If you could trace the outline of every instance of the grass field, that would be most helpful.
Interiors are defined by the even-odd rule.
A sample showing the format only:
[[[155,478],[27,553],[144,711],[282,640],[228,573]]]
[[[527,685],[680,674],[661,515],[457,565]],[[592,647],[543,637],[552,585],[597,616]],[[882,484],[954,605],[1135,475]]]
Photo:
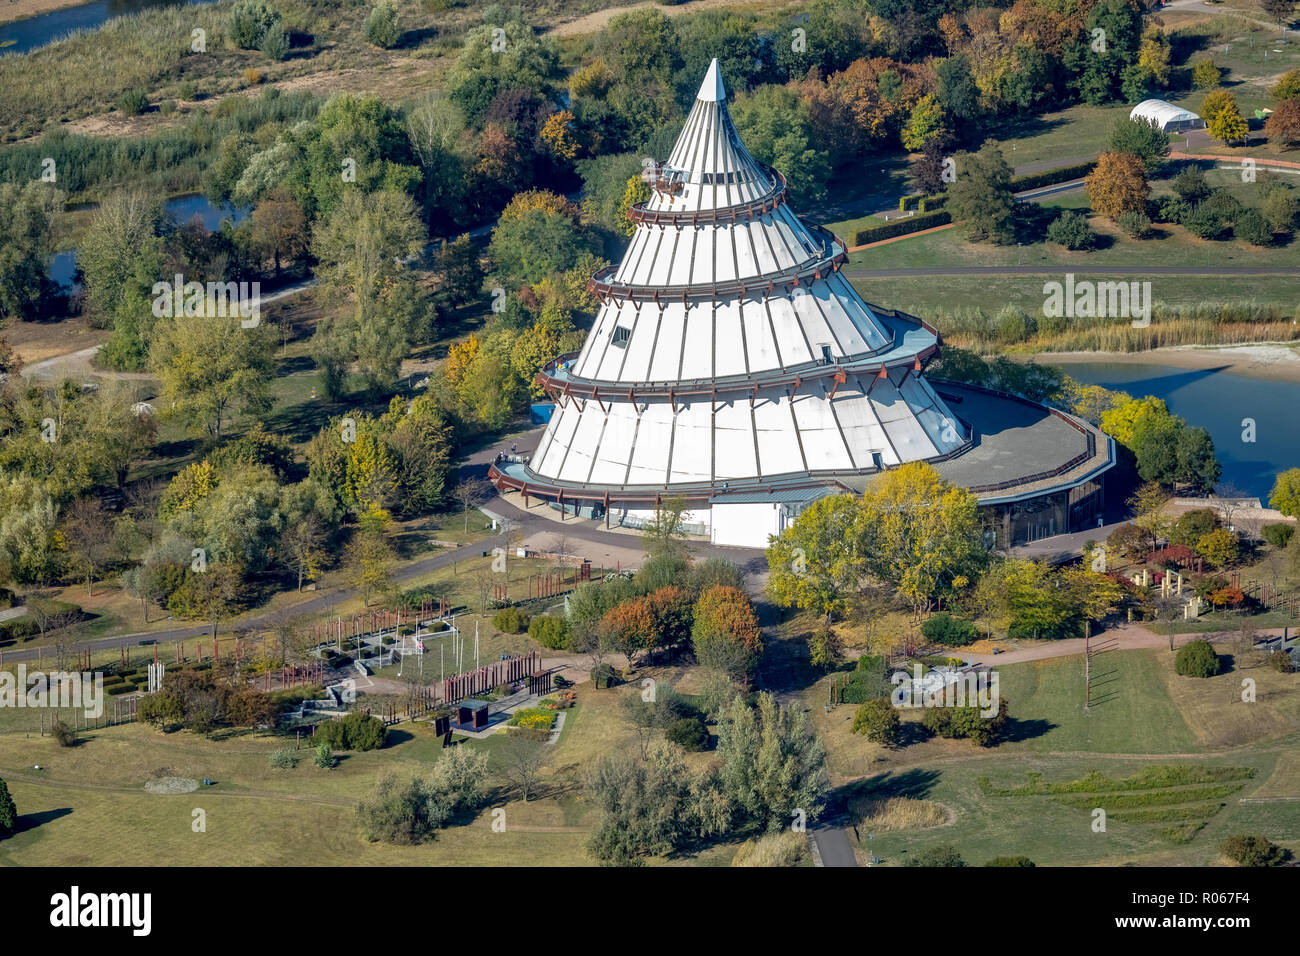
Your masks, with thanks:
[[[824,688],[817,686],[804,696],[829,751],[832,778],[847,802],[863,859],[868,852],[867,832],[876,832],[869,850],[889,864],[900,864],[919,850],[938,844],[954,844],[968,863],[979,864],[996,856],[1025,854],[1039,864],[1121,863],[1207,865],[1219,863],[1216,843],[1232,832],[1260,832],[1290,847],[1300,846],[1300,762],[1293,758],[1300,721],[1300,679],[1255,668],[1247,671],[1258,683],[1258,701],[1240,703],[1241,671],[1203,681],[1174,675],[1171,656],[1158,650],[1104,653],[1094,661],[1093,705],[1087,712],[1082,707],[1082,657],[1066,657],[999,667],[1000,690],[1015,721],[1010,740],[988,751],[967,742],[930,738],[890,751],[849,733],[853,705],[823,711]],[[1188,781],[1138,787],[1124,779],[1162,765],[1184,768]],[[923,824],[908,828],[881,826],[881,801],[897,799]],[[1043,786],[1077,783],[1065,793],[1001,793],[1030,783],[1035,773]],[[1107,832],[1093,832],[1091,809],[1097,805],[1108,811]],[[1081,786],[1076,782],[1097,771],[1119,785]],[[933,807],[915,800],[943,806],[948,821],[936,826]],[[910,713],[905,719],[905,740],[916,740]]]
[[[339,754],[342,763],[330,772],[312,766],[307,750],[294,770],[272,770],[266,756],[294,739],[267,733],[234,733],[217,741],[182,732],[167,735],[135,723],[88,733],[76,748],[59,748],[52,739],[0,733],[0,767],[23,817],[23,831],[0,843],[0,864],[15,865],[459,865],[591,865],[583,845],[595,813],[582,795],[582,774],[600,755],[637,748],[635,731],[622,719],[618,696],[637,692],[629,687],[600,691],[584,686],[549,757],[535,796],[525,805],[502,775],[499,737],[459,744],[488,752],[490,773],[484,810],[474,819],[440,832],[436,841],[414,848],[365,843],[357,834],[352,808],[385,771],[407,776],[423,773],[440,757],[441,743],[426,724],[404,724],[390,730],[390,742],[378,752]],[[146,780],[161,776],[212,778],[215,785],[182,795],[155,795],[142,790]],[[739,847],[739,836],[696,855],[650,862],[726,865]],[[195,807],[206,811],[207,833],[195,833],[191,828]],[[492,831],[492,808],[505,809],[506,832]],[[708,761],[708,754],[694,754],[687,761],[698,768]],[[653,670],[656,679],[672,682],[676,672]]]

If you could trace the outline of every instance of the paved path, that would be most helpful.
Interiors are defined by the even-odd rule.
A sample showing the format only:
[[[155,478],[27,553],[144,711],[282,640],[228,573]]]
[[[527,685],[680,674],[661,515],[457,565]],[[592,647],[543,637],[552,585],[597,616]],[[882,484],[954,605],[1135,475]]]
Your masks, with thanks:
[[[1256,276],[1279,275],[1294,276],[1297,269],[1284,266],[1260,267],[1218,265],[1192,266],[1170,266],[1148,265],[1144,266],[1087,264],[1026,264],[990,266],[943,266],[872,269],[845,267],[839,271],[848,278],[921,277],[934,276],[1060,275],[1067,272],[1076,274],[1153,276],[1158,275],[1191,276]]]

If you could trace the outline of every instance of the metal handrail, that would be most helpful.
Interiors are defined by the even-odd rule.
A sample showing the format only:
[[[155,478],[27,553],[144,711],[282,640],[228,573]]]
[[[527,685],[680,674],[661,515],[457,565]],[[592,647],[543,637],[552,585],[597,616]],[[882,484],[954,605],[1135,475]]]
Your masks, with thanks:
[[[808,261],[804,265],[774,273],[761,274],[752,278],[724,283],[711,283],[659,286],[655,287],[608,281],[607,277],[614,275],[621,266],[609,266],[596,272],[586,285],[587,291],[601,300],[655,302],[680,300],[685,302],[692,298],[707,298],[713,301],[743,297],[756,291],[772,295],[777,288],[788,289],[825,278],[839,269],[848,260],[847,247],[840,239],[821,227],[813,226],[812,231],[824,235],[825,240],[816,254],[818,258]]]
[[[735,223],[741,220],[763,215],[788,202],[788,184],[784,176],[774,169],[766,168],[766,172],[774,177],[772,187],[757,199],[746,203],[716,209],[696,211],[675,211],[671,210],[649,211],[647,202],[636,203],[628,210],[627,217],[634,223],[661,226],[666,225],[683,225],[688,223],[692,226],[713,224],[719,222]]]

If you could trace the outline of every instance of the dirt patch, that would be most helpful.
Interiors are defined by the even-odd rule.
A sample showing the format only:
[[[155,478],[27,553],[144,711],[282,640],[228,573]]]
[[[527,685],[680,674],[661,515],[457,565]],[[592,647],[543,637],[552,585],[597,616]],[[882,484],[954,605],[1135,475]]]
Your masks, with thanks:
[[[796,0],[776,0],[772,2],[756,2],[752,0],[700,0],[669,6],[662,6],[652,0],[643,0],[629,5],[612,7],[594,12],[554,26],[544,32],[557,36],[568,36],[595,33],[605,29],[613,17],[631,11],[653,7],[670,17],[704,10],[733,7],[767,10],[780,9],[795,5]]]

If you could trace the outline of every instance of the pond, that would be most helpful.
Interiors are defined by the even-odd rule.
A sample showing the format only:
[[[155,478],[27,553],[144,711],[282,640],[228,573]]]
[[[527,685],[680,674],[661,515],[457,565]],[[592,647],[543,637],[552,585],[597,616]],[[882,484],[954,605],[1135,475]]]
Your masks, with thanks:
[[[99,0],[93,2],[55,10],[36,16],[0,25],[0,54],[29,52],[61,38],[70,32],[97,28],[110,19],[138,12],[147,8],[184,5],[188,0]],[[189,0],[189,2],[211,2],[211,0]],[[0,3],[0,16],[5,11]]]
[[[1044,355],[1038,361],[1062,366],[1070,376],[1082,382],[1125,391],[1136,397],[1152,395],[1164,400],[1172,412],[1210,432],[1223,472],[1222,481],[1266,502],[1278,471],[1300,466],[1300,382],[1260,376],[1227,366],[1190,369],[1155,363],[1072,361]],[[1254,421],[1254,442],[1248,440],[1246,419]]]
[[[202,194],[186,194],[171,198],[164,205],[165,212],[182,225],[198,215],[207,231],[216,231],[223,221],[229,220],[233,224],[239,224],[250,212],[249,207],[236,207],[228,202],[216,207]],[[48,271],[50,278],[59,284],[61,289],[70,290],[75,287],[76,250],[66,250],[56,254],[51,261]],[[92,209],[96,204],[80,204],[79,209]]]

